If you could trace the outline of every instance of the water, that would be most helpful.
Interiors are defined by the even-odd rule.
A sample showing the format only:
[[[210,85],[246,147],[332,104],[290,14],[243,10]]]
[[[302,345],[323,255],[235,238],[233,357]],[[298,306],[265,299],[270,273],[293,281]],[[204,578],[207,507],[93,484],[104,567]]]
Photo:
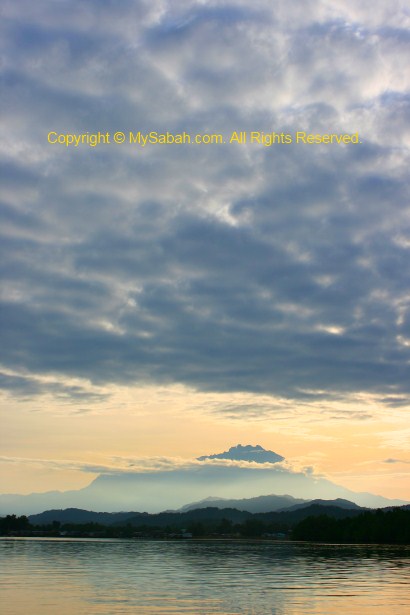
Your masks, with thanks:
[[[179,614],[190,615],[300,615],[331,615],[335,614],[390,615],[410,613],[410,547],[317,545],[298,543],[216,541],[128,541],[124,540],[6,538],[0,539],[1,583],[0,610],[3,615],[114,615],[126,614],[159,615]]]

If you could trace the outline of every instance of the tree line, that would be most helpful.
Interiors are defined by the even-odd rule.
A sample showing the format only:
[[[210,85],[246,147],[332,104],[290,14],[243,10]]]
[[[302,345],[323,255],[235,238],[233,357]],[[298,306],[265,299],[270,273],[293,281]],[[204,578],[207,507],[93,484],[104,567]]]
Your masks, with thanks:
[[[347,543],[361,543],[410,544],[410,511],[397,508],[386,511],[379,510],[364,512],[357,516],[351,518],[337,519],[324,515],[309,517],[299,522],[293,529],[292,536],[293,540]]]
[[[256,514],[238,523],[225,517],[222,509],[219,519],[205,517],[183,524],[174,522],[162,525],[125,523],[109,526],[94,522],[82,523],[61,523],[57,521],[44,525],[32,525],[26,516],[8,515],[0,520],[0,536],[13,535],[88,536],[107,538],[176,538],[190,535],[194,538],[266,538],[287,539],[300,541],[377,544],[410,544],[410,510],[396,508],[391,510],[366,511],[352,517],[339,518],[324,514],[312,515],[294,524],[273,522]]]

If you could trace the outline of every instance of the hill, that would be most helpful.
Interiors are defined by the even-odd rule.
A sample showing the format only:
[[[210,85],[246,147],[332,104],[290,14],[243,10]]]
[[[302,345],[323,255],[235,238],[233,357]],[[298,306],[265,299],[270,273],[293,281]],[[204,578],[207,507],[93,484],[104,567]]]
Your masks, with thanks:
[[[252,518],[268,523],[278,523],[290,526],[311,515],[326,514],[335,518],[343,518],[353,516],[363,511],[359,506],[354,509],[343,508],[330,504],[323,504],[313,503],[305,507],[294,510],[284,511],[274,511],[253,513],[245,510],[240,510],[228,506],[221,508],[210,506],[184,511],[166,511],[154,514],[143,512],[126,512],[116,513],[96,512],[72,508],[61,510],[52,510],[27,517],[32,525],[49,525],[55,522],[66,524],[85,524],[92,523],[107,526],[118,526],[123,525],[161,527],[171,525],[177,527],[184,527],[189,523],[198,521],[210,523],[226,519],[234,523],[239,523]]]
[[[236,499],[222,499],[214,497],[210,497],[203,500],[185,505],[178,510],[182,513],[190,510],[212,506],[218,508],[235,508],[239,510],[243,510],[254,513],[267,512],[284,509],[293,505],[305,504],[309,505],[309,500],[298,499],[288,495],[272,495],[260,496],[252,498]]]

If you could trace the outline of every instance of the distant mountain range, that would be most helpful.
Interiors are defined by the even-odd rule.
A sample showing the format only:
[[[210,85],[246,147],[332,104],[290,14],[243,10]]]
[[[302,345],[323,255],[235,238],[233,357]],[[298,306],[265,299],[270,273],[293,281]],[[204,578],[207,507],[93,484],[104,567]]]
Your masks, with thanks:
[[[410,503],[400,500],[392,500],[369,493],[357,493],[308,472],[295,472],[281,465],[283,457],[258,445],[237,445],[222,453],[204,456],[182,468],[133,472],[119,471],[100,475],[83,489],[63,492],[34,493],[29,495],[0,495],[0,515],[10,514],[31,515],[45,510],[73,508],[112,511],[137,510],[155,513],[168,509],[176,510],[193,506],[185,503],[195,501],[195,508],[200,508],[204,499],[212,493],[215,500],[206,502],[216,508],[231,506],[243,510],[260,512],[277,510],[291,506],[304,505],[305,501],[342,499],[363,506],[373,508],[404,505]]]
[[[243,523],[250,519],[254,519],[267,523],[273,523],[290,527],[309,517],[323,515],[337,519],[351,518],[369,510],[350,502],[334,500],[336,501],[314,501],[293,507],[291,509],[278,511],[252,512],[231,507],[218,508],[214,506],[203,507],[185,511],[166,511],[154,514],[134,512],[111,513],[90,511],[78,509],[54,510],[46,511],[40,514],[28,516],[31,525],[42,526],[52,525],[54,521],[64,525],[77,525],[94,523],[111,527],[121,526],[146,527],[165,527],[170,526],[181,528],[193,523],[216,523],[224,520],[234,523]],[[409,510],[410,506],[403,506],[402,510]]]
[[[228,508],[232,508],[253,513],[259,513],[277,511],[290,511],[300,509],[312,505],[336,506],[340,508],[349,509],[364,509],[353,502],[340,498],[333,500],[325,500],[321,499],[309,500],[298,499],[288,495],[268,495],[253,498],[239,499],[222,499],[211,497],[205,499],[201,501],[188,504],[180,508],[178,512],[184,512],[201,508],[214,507],[221,509]]]
[[[275,513],[274,517],[280,521],[289,520],[299,520],[313,514],[327,514],[331,516],[342,517],[348,516],[353,512],[357,513],[368,509],[347,501],[339,499],[333,500],[318,500],[308,501],[283,508],[279,504],[295,502],[295,498],[284,496],[264,496],[243,500],[216,500],[210,497],[200,502],[185,506],[177,511],[165,511],[155,514],[136,512],[122,512],[116,513],[96,512],[74,508],[70,508],[62,510],[50,510],[34,515],[29,515],[30,522],[35,525],[46,525],[54,522],[78,524],[93,523],[108,525],[151,523],[158,522],[160,526],[163,520],[173,524],[177,521],[190,521],[202,518],[213,519],[227,518],[236,522],[249,518],[256,514],[263,517],[267,514]],[[268,503],[272,501],[272,508]]]

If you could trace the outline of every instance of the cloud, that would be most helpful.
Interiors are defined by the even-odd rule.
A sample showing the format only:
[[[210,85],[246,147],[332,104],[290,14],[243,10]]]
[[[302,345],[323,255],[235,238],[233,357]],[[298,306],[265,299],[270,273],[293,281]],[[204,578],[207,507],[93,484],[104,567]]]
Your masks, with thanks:
[[[107,465],[102,465],[70,460],[56,460],[50,459],[28,458],[5,456],[0,456],[0,463],[22,465],[27,465],[36,468],[42,468],[54,470],[71,470],[95,474],[108,473],[116,469],[115,467]]]
[[[406,451],[409,449],[410,439],[410,428],[407,427],[408,421],[406,415],[404,415],[402,421],[402,425],[398,424],[399,428],[397,429],[391,429],[388,431],[379,432],[377,435],[381,437],[383,444],[383,446]]]
[[[85,401],[91,403],[100,403],[106,401],[110,395],[80,379],[75,380],[52,378],[54,377],[34,374],[21,374],[6,370],[0,373],[0,388],[4,390],[11,395],[24,400],[30,400],[34,396],[44,395],[49,395],[56,401],[65,401],[78,402]],[[87,411],[83,409],[82,412]]]
[[[223,469],[235,468],[265,472],[270,470],[278,474],[295,473],[312,474],[314,470],[312,466],[307,467],[298,463],[294,465],[289,461],[271,463],[267,462],[263,463],[258,462],[223,459],[186,459],[178,457],[155,456],[151,457],[138,457],[116,456],[111,457],[110,462],[105,464],[91,463],[75,460],[30,458],[6,456],[0,456],[0,463],[18,465],[26,465],[36,468],[43,468],[51,470],[71,470],[100,475],[125,475],[149,473],[159,473],[181,471],[190,472],[200,468],[220,468],[223,475]]]
[[[399,459],[389,458],[384,460],[384,463],[391,464],[410,464],[410,460],[405,460]]]
[[[407,14],[399,4],[387,8],[384,2],[289,3],[260,0],[250,9],[246,2],[142,2],[69,4],[41,0],[35,3],[3,3],[4,122],[1,129],[5,189],[0,211],[4,223],[2,239],[2,363],[9,372],[27,375],[3,378],[4,387],[34,395],[44,390],[31,374],[60,378],[84,378],[98,387],[108,383],[183,384],[202,391],[259,393],[297,401],[343,400],[364,393],[380,396],[387,407],[410,404],[409,345],[408,202],[410,83],[403,60],[408,43]],[[363,143],[357,146],[256,145],[178,146],[67,148],[47,144],[49,130],[77,132],[129,130],[230,134],[233,130],[266,131],[359,132]],[[253,414],[249,406],[226,409],[231,416]],[[65,387],[63,395],[81,396],[84,391]],[[370,416],[359,410],[357,419]]]

